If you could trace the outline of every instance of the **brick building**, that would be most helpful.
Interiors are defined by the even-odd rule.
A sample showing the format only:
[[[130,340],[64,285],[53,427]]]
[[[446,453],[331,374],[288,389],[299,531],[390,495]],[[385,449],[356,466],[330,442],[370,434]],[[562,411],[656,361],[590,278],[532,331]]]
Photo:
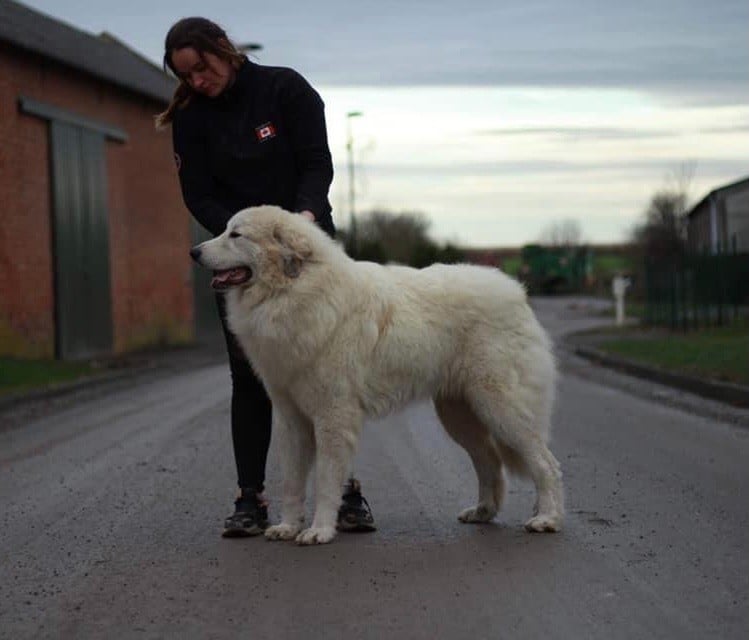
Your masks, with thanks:
[[[76,358],[121,353],[156,344],[187,342],[195,336],[193,274],[188,254],[193,226],[178,191],[169,132],[155,132],[152,117],[167,105],[174,82],[154,65],[111,36],[88,34],[10,0],[0,0],[0,349],[0,356]]]

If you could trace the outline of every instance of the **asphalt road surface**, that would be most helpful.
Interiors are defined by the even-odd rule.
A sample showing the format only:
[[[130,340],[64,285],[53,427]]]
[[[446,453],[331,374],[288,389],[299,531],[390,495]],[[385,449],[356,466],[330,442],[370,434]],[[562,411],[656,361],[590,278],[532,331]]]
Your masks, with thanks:
[[[342,534],[330,545],[309,548],[258,539],[222,540],[221,523],[232,507],[234,475],[229,429],[229,379],[226,365],[185,368],[171,376],[145,375],[121,384],[0,416],[0,598],[0,638],[424,638],[745,638],[749,617],[749,414],[621,376],[568,356],[560,349],[562,371],[552,447],[565,473],[568,515],[562,534],[527,534],[521,526],[532,510],[533,494],[530,484],[513,478],[504,508],[493,525],[459,524],[455,515],[474,501],[475,479],[467,455],[446,437],[427,403],[365,427],[356,467],[380,529],[371,534]],[[554,336],[600,321],[587,300],[535,300],[539,316]],[[272,519],[277,519],[280,478],[272,447],[268,483]]]

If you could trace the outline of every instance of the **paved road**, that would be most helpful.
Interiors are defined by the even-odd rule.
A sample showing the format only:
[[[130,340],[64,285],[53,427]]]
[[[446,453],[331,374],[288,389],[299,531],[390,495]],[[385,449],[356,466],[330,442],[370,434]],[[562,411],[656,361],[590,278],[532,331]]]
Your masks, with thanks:
[[[642,385],[561,354],[563,367],[553,447],[564,468],[569,518],[559,535],[529,535],[521,530],[534,498],[529,484],[514,481],[497,524],[464,526],[454,516],[474,499],[474,479],[467,456],[443,434],[429,405],[417,405],[392,418],[369,425],[361,443],[358,468],[380,529],[374,534],[342,535],[330,546],[307,548],[255,539],[225,540],[218,535],[232,498],[233,472],[228,426],[228,370],[223,366],[210,366],[165,377],[151,376],[46,408],[33,417],[6,416],[6,429],[0,429],[0,638],[222,638],[227,637],[326,638],[740,638],[749,626],[749,412],[725,413],[699,400]],[[534,304],[553,335],[598,321],[585,301],[541,300]],[[271,450],[269,495],[279,496],[279,478]]]

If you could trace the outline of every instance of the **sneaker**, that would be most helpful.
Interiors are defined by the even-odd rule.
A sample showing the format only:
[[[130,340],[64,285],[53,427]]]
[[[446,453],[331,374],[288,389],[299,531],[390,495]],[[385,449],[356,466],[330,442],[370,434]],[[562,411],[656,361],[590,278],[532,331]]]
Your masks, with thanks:
[[[341,531],[352,532],[368,532],[376,530],[372,513],[367,501],[362,495],[360,484],[356,479],[350,478],[345,487],[341,505],[338,512],[337,525],[337,529]]]
[[[235,501],[235,512],[225,519],[223,537],[245,537],[259,535],[268,527],[268,521],[267,504],[262,496],[258,496],[254,489],[241,489],[238,497]]]

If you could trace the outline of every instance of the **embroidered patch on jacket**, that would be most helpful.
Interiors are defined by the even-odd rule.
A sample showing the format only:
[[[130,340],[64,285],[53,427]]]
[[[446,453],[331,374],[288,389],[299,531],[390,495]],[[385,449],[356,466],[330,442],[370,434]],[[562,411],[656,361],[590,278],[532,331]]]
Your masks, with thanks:
[[[271,122],[267,122],[255,128],[256,136],[259,142],[263,142],[276,136],[276,128]]]

